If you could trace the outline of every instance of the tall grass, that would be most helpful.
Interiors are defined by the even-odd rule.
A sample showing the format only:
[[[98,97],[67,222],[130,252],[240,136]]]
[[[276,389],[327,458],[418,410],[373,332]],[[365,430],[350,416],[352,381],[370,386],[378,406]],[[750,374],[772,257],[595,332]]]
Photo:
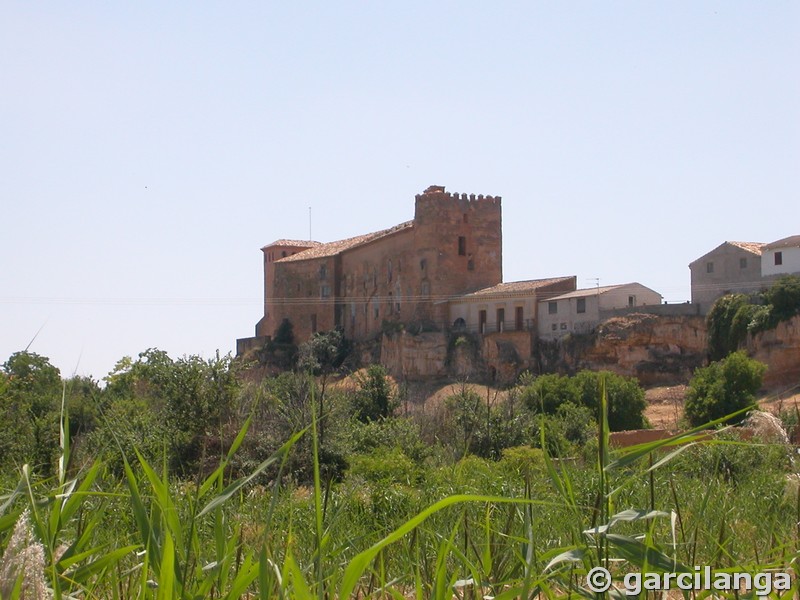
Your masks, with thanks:
[[[706,563],[716,570],[795,569],[799,542],[800,494],[787,502],[776,476],[736,482],[710,478],[700,487],[697,479],[683,473],[688,454],[707,447],[736,447],[740,442],[709,438],[703,430],[720,424],[724,418],[665,440],[618,450],[609,447],[606,398],[603,392],[598,418],[598,445],[595,465],[587,467],[544,455],[544,470],[513,475],[495,463],[466,459],[457,467],[432,471],[418,489],[353,481],[336,484],[321,478],[316,410],[309,428],[298,432],[246,476],[229,481],[229,464],[248,433],[249,419],[213,472],[189,482],[172,477],[165,464],[153,465],[140,454],[123,457],[124,477],[115,478],[98,462],[73,471],[66,405],[62,398],[60,453],[56,477],[38,481],[28,467],[22,467],[18,484],[0,499],[0,540],[5,540],[25,510],[30,516],[32,535],[44,548],[43,574],[54,598],[368,598],[470,598],[595,597],[583,580],[592,567],[605,566],[618,575],[628,570],[680,572]],[[284,483],[283,467],[294,446],[303,435],[312,437],[313,484],[310,489]],[[19,573],[8,596],[24,594],[24,578]],[[266,488],[260,482],[269,471],[274,477]]]

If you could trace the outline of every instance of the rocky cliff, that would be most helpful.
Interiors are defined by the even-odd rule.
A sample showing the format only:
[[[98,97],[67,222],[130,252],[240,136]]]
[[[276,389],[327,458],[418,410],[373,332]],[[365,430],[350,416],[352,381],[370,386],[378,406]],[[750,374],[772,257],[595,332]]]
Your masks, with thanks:
[[[776,328],[749,337],[747,345],[748,354],[753,358],[767,364],[768,368],[764,378],[764,386],[771,388],[800,383],[800,316],[796,316],[789,320],[779,323]]]
[[[541,366],[544,370],[559,370],[573,372],[584,369],[612,371],[625,376],[635,376],[644,385],[662,385],[688,381],[696,367],[703,366],[706,356],[706,326],[702,316],[666,316],[647,314],[631,314],[626,316],[613,318],[601,324],[592,335],[567,337],[554,348],[542,343],[540,350]]]

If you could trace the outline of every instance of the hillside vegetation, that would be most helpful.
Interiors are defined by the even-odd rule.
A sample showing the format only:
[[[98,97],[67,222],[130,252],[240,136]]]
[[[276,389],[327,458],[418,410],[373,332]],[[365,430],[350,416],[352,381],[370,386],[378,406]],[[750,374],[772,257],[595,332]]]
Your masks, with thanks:
[[[524,377],[517,386],[501,392],[463,382],[450,384],[423,402],[414,400],[414,389],[390,379],[376,364],[342,379],[347,350],[338,336],[326,333],[298,350],[298,368],[264,379],[250,380],[243,365],[227,357],[174,359],[155,348],[119,362],[102,386],[88,378],[63,379],[46,358],[25,351],[9,357],[0,373],[0,418],[10,425],[0,438],[0,597],[240,598],[379,597],[527,597],[535,595],[588,594],[584,575],[595,565],[613,564],[616,575],[648,565],[678,571],[697,565],[758,571],[767,568],[791,569],[798,544],[799,501],[791,454],[782,445],[742,445],[736,437],[708,438],[695,429],[672,439],[615,451],[607,445],[609,430],[646,426],[644,392],[634,380],[607,373]],[[707,425],[721,426],[728,415]]]

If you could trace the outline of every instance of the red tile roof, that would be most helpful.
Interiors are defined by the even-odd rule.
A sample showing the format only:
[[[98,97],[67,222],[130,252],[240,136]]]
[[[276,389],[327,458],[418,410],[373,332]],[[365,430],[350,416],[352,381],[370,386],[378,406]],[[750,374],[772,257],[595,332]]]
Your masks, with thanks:
[[[796,247],[800,246],[800,235],[793,236],[787,237],[765,245],[765,249],[771,249],[792,247]]]
[[[328,243],[323,243],[288,257],[281,259],[275,262],[286,262],[313,259],[333,256],[342,252],[362,245],[405,229],[412,227],[414,221],[407,221],[391,228],[355,237]]]
[[[497,296],[502,296],[512,294],[520,294],[535,291],[540,288],[552,284],[572,280],[571,276],[560,277],[502,283],[461,296],[458,298],[471,298]]]
[[[320,245],[320,242],[309,240],[280,239],[263,247],[262,250],[266,248],[275,247],[296,247],[307,248],[314,247]]]
[[[762,254],[762,250],[765,244],[757,242],[741,242],[731,241],[727,243],[729,243],[747,251],[760,256]]]

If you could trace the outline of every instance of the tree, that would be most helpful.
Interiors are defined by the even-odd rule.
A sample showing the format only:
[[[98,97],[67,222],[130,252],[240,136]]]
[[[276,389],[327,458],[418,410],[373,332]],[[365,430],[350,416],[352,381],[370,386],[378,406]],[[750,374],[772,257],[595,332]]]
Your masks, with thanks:
[[[578,391],[569,377],[555,374],[545,374],[537,377],[522,388],[521,399],[532,412],[542,412],[546,414],[555,414],[559,406],[567,402],[571,402],[576,404],[580,402]]]
[[[362,422],[377,421],[391,416],[398,404],[386,371],[382,365],[370,365],[365,372],[355,375],[358,389],[353,396],[353,407],[355,417]]]
[[[589,409],[595,417],[599,409],[602,390],[601,383],[605,381],[609,428],[613,431],[644,428],[648,426],[644,414],[646,403],[643,390],[639,385],[635,378],[626,378],[608,371],[596,372],[585,370],[572,377],[557,375],[541,375],[523,387],[521,397],[530,410],[556,416],[562,407],[570,404]],[[574,411],[566,409],[561,413],[573,415]]]
[[[340,329],[335,329],[329,331],[316,333],[307,341],[300,345],[299,351],[298,366],[301,370],[320,377],[320,393],[318,399],[319,406],[318,419],[320,444],[324,439],[324,408],[326,388],[329,376],[337,372],[348,356],[350,348]]]
[[[596,417],[599,409],[602,391],[602,384],[605,385],[608,415],[608,426],[611,431],[620,431],[645,428],[649,426],[643,412],[647,405],[644,391],[634,377],[627,378],[612,372],[606,371],[596,372],[585,370],[579,373],[573,378],[581,400],[581,404],[589,408]]]
[[[708,334],[708,342],[709,356],[712,361],[720,360],[729,354],[738,350],[739,345],[744,339],[749,318],[742,329],[741,324],[747,317],[747,312],[753,310],[748,308],[751,304],[748,297],[743,294],[728,294],[716,300],[708,314],[706,319]]]
[[[198,356],[190,356],[172,360],[166,352],[152,348],[141,353],[136,361],[126,358],[118,362],[113,372],[106,378],[107,384],[105,393],[110,404],[134,402],[152,412],[166,431],[170,458],[174,468],[180,471],[191,469],[204,454],[212,437],[219,433],[222,423],[238,392],[239,384],[235,367],[229,355],[206,360]],[[142,430],[159,433],[161,428],[153,428],[146,418],[147,427]],[[125,415],[128,411],[117,407],[112,414]]]
[[[775,320],[775,324],[780,321],[787,320],[800,313],[800,277],[792,275],[788,275],[779,278],[764,294],[766,302],[772,307],[772,315]]]
[[[59,431],[58,426],[62,393],[62,384],[59,370],[49,362],[48,358],[31,352],[23,351],[12,354],[2,366],[5,381],[0,399],[0,421],[3,425],[0,435],[0,462],[31,463],[45,474],[51,473],[53,459],[59,443]]]
[[[690,383],[684,410],[686,418],[692,426],[698,426],[725,416],[752,405],[755,399],[755,394],[761,386],[766,365],[749,358],[743,350],[731,354],[721,361],[713,362],[707,367],[697,369]],[[741,415],[737,420],[741,420],[745,415]]]

